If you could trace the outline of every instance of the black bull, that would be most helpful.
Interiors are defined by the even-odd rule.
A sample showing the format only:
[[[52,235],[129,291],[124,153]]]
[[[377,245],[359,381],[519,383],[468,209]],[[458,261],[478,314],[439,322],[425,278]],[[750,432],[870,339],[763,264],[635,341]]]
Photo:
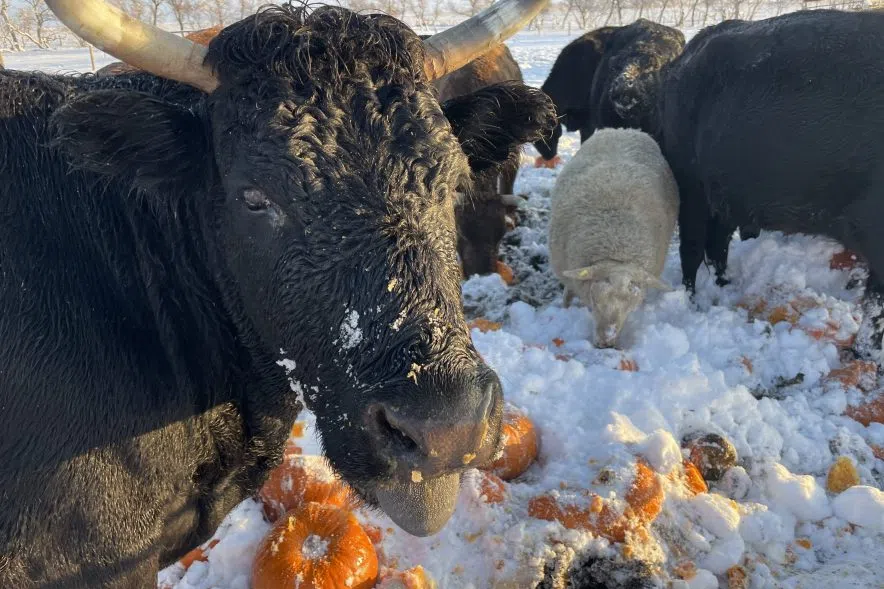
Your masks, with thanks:
[[[439,106],[423,73],[421,40],[397,20],[328,7],[314,11],[275,7],[227,28],[210,45],[207,61],[218,72],[219,86],[211,95],[142,72],[103,78],[0,71],[0,457],[0,587],[154,587],[157,570],[209,536],[229,509],[255,491],[279,458],[288,432],[304,402],[315,414],[329,460],[367,502],[380,505],[414,533],[429,533],[441,525],[435,513],[421,513],[420,494],[456,486],[462,470],[489,460],[499,442],[500,382],[475,351],[462,315],[455,250],[454,203],[457,188],[492,173],[526,141],[533,141],[555,124],[552,105],[544,94],[517,83],[496,85]],[[428,484],[402,483],[417,470]]]

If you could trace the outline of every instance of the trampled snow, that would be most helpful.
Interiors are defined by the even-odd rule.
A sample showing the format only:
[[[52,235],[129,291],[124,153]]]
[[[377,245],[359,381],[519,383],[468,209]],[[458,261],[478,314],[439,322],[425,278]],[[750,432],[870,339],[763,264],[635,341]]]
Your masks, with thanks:
[[[662,278],[676,289],[667,293],[654,292],[623,328],[624,350],[596,349],[591,344],[592,316],[584,307],[562,308],[561,290],[550,272],[545,230],[556,171],[531,167],[535,152],[528,146],[515,190],[528,195],[520,226],[505,237],[503,250],[519,281],[508,288],[498,276],[474,277],[463,284],[467,315],[503,322],[500,331],[472,331],[476,348],[501,377],[507,401],[525,412],[538,428],[541,442],[539,459],[522,477],[508,484],[506,501],[492,505],[482,498],[477,471],[468,472],[454,517],[437,536],[413,539],[378,512],[359,512],[360,519],[383,530],[382,559],[386,566],[402,570],[420,563],[442,588],[533,587],[555,563],[569,560],[575,552],[623,562],[623,549],[585,532],[527,516],[527,501],[546,492],[566,496],[587,488],[599,493],[598,477],[603,470],[613,474],[613,482],[602,490],[621,499],[640,456],[665,478],[681,461],[680,441],[689,433],[716,433],[729,439],[738,452],[738,464],[704,494],[692,496],[666,483],[666,500],[647,541],[634,547],[629,557],[649,562],[663,583],[682,588],[728,587],[727,569],[741,564],[751,588],[884,587],[884,461],[876,457],[872,446],[884,446],[884,425],[863,426],[843,415],[845,408],[877,394],[845,386],[826,375],[843,364],[835,341],[848,339],[859,327],[862,270],[831,270],[829,259],[843,248],[823,238],[764,232],[758,239],[732,243],[728,287],[717,287],[709,270],[700,267],[696,300],[692,302],[682,287],[676,237]],[[177,565],[160,573],[162,586],[180,589],[246,589],[256,545],[269,528],[258,504],[249,499],[232,512],[219,529],[207,562],[196,562],[186,573]],[[529,83],[539,86],[568,36],[521,34],[509,43]],[[7,67],[40,67],[50,70],[83,69],[85,51],[6,56]],[[825,490],[828,469],[841,455],[853,458],[862,484],[836,495]],[[791,302],[797,316],[773,323],[768,310]],[[566,133],[559,145],[564,161],[579,147],[576,135]],[[675,564],[690,560],[695,572],[679,580]],[[320,452],[316,438],[297,442],[308,452]],[[356,324],[346,322],[341,329],[352,337]]]

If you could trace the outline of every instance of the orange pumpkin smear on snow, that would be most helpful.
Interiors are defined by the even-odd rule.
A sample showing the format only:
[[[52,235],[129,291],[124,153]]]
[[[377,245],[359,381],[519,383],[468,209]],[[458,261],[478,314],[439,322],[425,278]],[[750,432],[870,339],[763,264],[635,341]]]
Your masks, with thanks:
[[[598,536],[602,536],[613,542],[624,542],[627,533],[651,523],[661,511],[664,497],[661,484],[653,470],[642,460],[637,463],[635,479],[625,497],[627,505],[621,514],[596,493],[589,496],[589,506],[560,504],[554,496],[546,495],[532,498],[529,502],[528,513],[531,517],[549,521],[558,521],[566,528],[587,530]]]
[[[274,526],[259,546],[253,569],[252,589],[279,589],[286,588],[313,589],[371,589],[375,584],[378,574],[378,562],[376,553],[371,541],[352,513],[334,506],[308,503],[298,510],[290,512]]]
[[[515,279],[513,270],[510,266],[503,262],[497,260],[496,267],[496,273],[500,275],[502,280],[508,285],[512,285]]]

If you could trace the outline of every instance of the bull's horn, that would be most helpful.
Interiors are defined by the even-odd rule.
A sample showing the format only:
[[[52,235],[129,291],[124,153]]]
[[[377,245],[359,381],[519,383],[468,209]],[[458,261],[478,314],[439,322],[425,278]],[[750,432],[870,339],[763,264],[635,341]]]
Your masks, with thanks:
[[[463,22],[424,40],[425,56],[424,70],[427,78],[432,81],[458,69],[514,34],[528,23],[548,4],[550,0],[500,0],[478,14]]]
[[[130,65],[161,77],[179,81],[208,92],[212,91],[219,85],[216,76],[204,63],[206,48],[193,42],[130,17],[119,9],[101,0],[46,0],[46,4],[65,25],[79,37],[120,60]]]

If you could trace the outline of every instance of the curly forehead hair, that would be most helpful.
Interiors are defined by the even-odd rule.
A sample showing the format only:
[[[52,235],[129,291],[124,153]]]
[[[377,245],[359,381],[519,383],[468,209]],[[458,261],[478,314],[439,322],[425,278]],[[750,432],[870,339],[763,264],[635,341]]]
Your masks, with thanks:
[[[289,3],[282,6],[270,6],[226,28],[211,42],[207,61],[216,68],[222,80],[233,82],[243,75],[282,77],[303,84],[319,78],[325,84],[338,85],[367,76],[378,85],[412,85],[426,81],[423,71],[424,51],[421,39],[401,21],[386,15],[361,15],[342,7],[324,6],[312,8],[305,3]]]
[[[231,134],[247,128],[263,128],[255,102],[279,100],[276,123],[285,136],[288,154],[298,162],[298,168],[290,171],[291,177],[304,187],[308,201],[316,197],[326,204],[319,192],[350,177],[349,181],[363,183],[365,191],[351,185],[349,192],[362,194],[368,206],[384,211],[390,206],[408,209],[425,207],[417,196],[433,186],[433,197],[441,200],[453,195],[457,184],[470,184],[468,163],[454,137],[423,71],[424,50],[421,39],[399,20],[383,15],[360,15],[341,7],[323,7],[310,11],[305,5],[272,6],[223,30],[211,43],[207,60],[215,66],[223,83],[239,97],[225,107],[237,111],[226,118]],[[357,179],[352,178],[354,169],[367,172]]]

